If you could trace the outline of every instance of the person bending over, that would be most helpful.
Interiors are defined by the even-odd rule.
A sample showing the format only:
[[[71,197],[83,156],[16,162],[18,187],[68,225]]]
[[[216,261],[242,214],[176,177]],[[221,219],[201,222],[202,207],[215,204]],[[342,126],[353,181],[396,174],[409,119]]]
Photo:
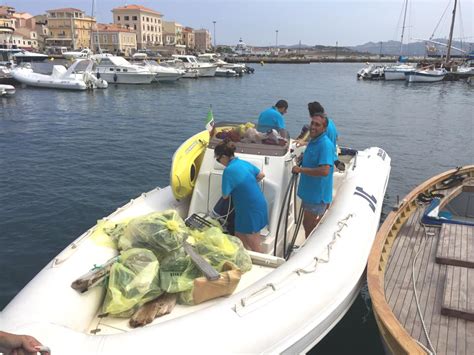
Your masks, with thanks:
[[[272,129],[276,129],[278,131],[281,129],[286,129],[285,121],[283,117],[284,114],[287,113],[288,107],[288,102],[285,100],[279,100],[275,105],[267,109],[260,114],[258,119],[257,130],[264,133]]]
[[[301,174],[297,193],[302,201],[302,206],[304,210],[303,223],[306,239],[317,226],[332,200],[333,178],[334,150],[334,145],[328,137],[326,131],[328,123],[327,117],[324,114],[318,113],[311,117],[310,129],[309,130],[310,139],[304,152],[301,166],[293,166],[292,173]]]
[[[232,196],[235,212],[235,234],[242,242],[245,248],[261,253],[260,230],[268,224],[268,213],[267,204],[263,194],[257,183],[266,176],[256,167],[250,163],[233,156],[236,148],[234,143],[228,139],[226,139],[215,147],[214,152],[216,161],[225,166],[222,178],[222,194],[224,199]]]

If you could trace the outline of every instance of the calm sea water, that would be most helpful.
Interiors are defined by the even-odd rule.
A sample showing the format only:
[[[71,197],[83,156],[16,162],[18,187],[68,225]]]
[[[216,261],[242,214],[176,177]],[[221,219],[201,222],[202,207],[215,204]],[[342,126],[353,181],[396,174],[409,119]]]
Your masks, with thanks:
[[[14,98],[0,98],[0,310],[4,307],[27,282],[62,249],[99,219],[138,195],[155,187],[168,185],[170,162],[173,153],[182,141],[203,128],[208,109],[212,104],[215,120],[254,121],[260,111],[282,98],[289,100],[289,108],[286,121],[292,137],[298,134],[301,126],[308,121],[306,103],[316,100],[321,102],[335,122],[340,133],[340,144],[360,149],[370,146],[381,146],[392,157],[392,171],[384,208],[384,213],[410,190],[428,177],[453,167],[473,163],[474,147],[474,90],[464,82],[406,85],[401,82],[364,82],[355,80],[360,64],[311,64],[307,65],[274,65],[256,66],[255,74],[238,78],[184,79],[177,83],[146,86],[110,86],[107,90],[90,92],[72,92],[19,87]],[[382,351],[367,292],[363,289],[359,298],[346,316],[326,338],[313,349],[313,353],[332,354],[357,353],[376,354]]]

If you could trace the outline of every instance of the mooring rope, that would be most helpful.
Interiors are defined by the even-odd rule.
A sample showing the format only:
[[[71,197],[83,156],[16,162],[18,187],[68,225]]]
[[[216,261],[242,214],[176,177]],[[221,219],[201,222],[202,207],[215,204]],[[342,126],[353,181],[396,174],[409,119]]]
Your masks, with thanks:
[[[418,256],[422,250],[425,242],[428,237],[427,230],[426,232],[426,227],[423,223],[422,225],[424,232],[424,237],[422,237],[422,240],[413,260],[412,267],[412,283],[416,304],[418,314],[420,318],[424,334],[426,338],[432,354],[436,355],[436,352],[434,348],[428,333],[421,310],[417,291],[416,286],[415,271],[415,267],[416,261]]]

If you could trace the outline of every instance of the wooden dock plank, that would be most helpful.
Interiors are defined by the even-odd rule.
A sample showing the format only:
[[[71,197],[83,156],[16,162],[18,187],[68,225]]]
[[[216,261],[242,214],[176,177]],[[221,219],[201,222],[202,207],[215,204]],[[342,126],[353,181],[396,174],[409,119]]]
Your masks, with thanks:
[[[427,245],[426,255],[423,255],[423,263],[419,268],[425,270],[424,277],[418,286],[421,312],[429,333],[431,329],[432,307],[435,302],[435,289],[433,286],[433,278],[437,278],[438,274],[438,270],[435,270],[434,263],[430,263],[429,261],[436,252],[437,242],[437,231],[430,228],[427,231],[429,238],[429,245]],[[412,324],[411,331],[410,331],[414,338],[425,343],[426,339],[421,326],[420,328],[420,320],[415,318]],[[416,307],[413,311],[416,312]],[[432,233],[436,233],[433,236]]]
[[[436,258],[436,262],[443,264],[466,267],[474,268],[474,238],[472,238],[474,226],[450,224],[443,224],[441,231]]]
[[[400,278],[399,274],[404,270],[397,266],[403,264],[403,262],[412,253],[411,242],[411,236],[415,229],[415,225],[412,221],[417,219],[417,213],[414,213],[405,223],[400,234],[402,237],[395,240],[392,250],[394,251],[390,255],[389,262],[388,260],[385,276],[385,297],[390,304],[393,300],[397,300],[400,292],[399,283]]]
[[[443,294],[443,302],[441,310],[441,314],[448,316],[462,318],[470,321],[474,321],[474,308],[472,307],[474,301],[470,299],[474,296],[473,291],[468,289],[469,281],[474,278],[474,269],[455,266],[448,266],[448,271]]]
[[[422,231],[420,231],[418,220],[417,218],[410,218],[402,229],[402,233],[404,233],[404,239],[406,239],[403,246],[404,251],[398,261],[398,272],[394,274],[394,282],[391,283],[393,289],[392,296],[389,301],[391,305],[394,314],[401,319],[405,320],[407,313],[407,302],[411,302],[411,264],[420,239],[421,239]]]

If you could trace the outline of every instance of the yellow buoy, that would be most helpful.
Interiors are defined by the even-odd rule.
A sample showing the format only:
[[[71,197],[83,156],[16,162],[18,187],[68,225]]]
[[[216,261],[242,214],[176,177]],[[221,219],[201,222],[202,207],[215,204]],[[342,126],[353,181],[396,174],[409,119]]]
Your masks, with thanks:
[[[188,197],[192,192],[194,188],[205,151],[208,145],[210,138],[210,133],[206,130],[199,133],[186,140],[176,151],[173,157],[172,165],[170,175],[170,183],[174,197],[179,200]]]

